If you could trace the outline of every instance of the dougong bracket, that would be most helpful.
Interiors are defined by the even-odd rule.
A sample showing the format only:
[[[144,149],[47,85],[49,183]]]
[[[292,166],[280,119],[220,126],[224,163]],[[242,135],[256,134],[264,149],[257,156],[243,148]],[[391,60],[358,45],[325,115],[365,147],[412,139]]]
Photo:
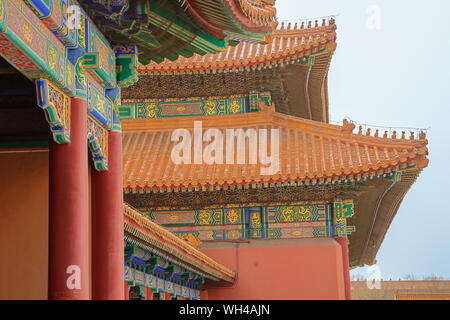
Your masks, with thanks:
[[[37,95],[37,100],[38,106],[42,108],[44,111],[46,119],[50,126],[55,142],[59,144],[65,144],[70,143],[70,97],[66,95],[50,82],[47,80],[40,79],[36,81]]]
[[[104,171],[108,170],[108,131],[99,125],[88,115],[87,132],[88,130],[87,137],[89,146],[92,156],[96,170],[100,171]]]

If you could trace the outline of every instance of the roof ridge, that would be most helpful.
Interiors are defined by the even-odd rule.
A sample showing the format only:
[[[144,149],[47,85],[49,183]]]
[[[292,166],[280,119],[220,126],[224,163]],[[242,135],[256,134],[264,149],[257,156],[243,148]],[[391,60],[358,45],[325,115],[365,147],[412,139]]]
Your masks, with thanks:
[[[149,189],[204,188],[212,188],[222,185],[242,185],[268,183],[301,183],[313,180],[313,185],[319,180],[325,180],[330,183],[343,180],[352,180],[355,176],[378,175],[410,166],[421,168],[427,167],[428,141],[423,133],[417,138],[406,139],[404,134],[398,138],[395,133],[390,137],[381,137],[369,135],[370,131],[365,134],[361,132],[354,133],[355,125],[345,121],[341,126],[299,118],[275,112],[273,106],[259,112],[235,115],[170,119],[149,119],[125,121],[123,125],[124,140],[145,133],[164,137],[169,142],[167,131],[183,128],[190,132],[194,131],[194,121],[202,120],[202,130],[213,128],[222,130],[222,138],[226,136],[223,132],[228,129],[262,128],[279,129],[278,134],[282,146],[279,156],[280,160],[277,173],[269,175],[263,174],[248,174],[248,171],[254,171],[250,164],[221,163],[209,164],[215,168],[206,168],[207,164],[170,164],[172,173],[183,172],[183,176],[178,178],[171,174],[166,175],[165,169],[163,176],[150,170],[145,171],[142,176],[136,177],[131,175],[130,169],[131,164],[126,161],[129,167],[124,169],[124,186],[126,191],[142,188]],[[166,147],[164,152],[156,157],[133,159],[143,166],[151,165],[167,157],[169,151]],[[124,157],[131,157],[130,151],[124,148]],[[287,150],[296,150],[300,157],[293,158],[295,153]],[[204,170],[214,171],[214,178]],[[133,123],[133,129],[127,128],[127,123]],[[265,169],[264,164],[258,163],[258,168]],[[289,139],[294,131],[296,139]],[[203,140],[202,149],[207,143]],[[272,140],[273,130],[269,134]],[[247,142],[245,148],[251,148]],[[293,165],[297,161],[297,165]]]
[[[223,124],[230,128],[240,127],[246,128],[263,125],[269,126],[274,125],[291,129],[298,129],[304,131],[311,131],[317,135],[321,135],[320,130],[326,130],[327,137],[331,134],[344,140],[355,137],[363,137],[365,141],[370,142],[382,141],[399,142],[403,142],[409,144],[413,141],[423,145],[427,145],[426,136],[422,136],[417,139],[406,139],[404,134],[398,138],[394,130],[393,137],[378,137],[378,132],[371,133],[370,130],[365,134],[361,132],[353,133],[355,126],[345,120],[342,125],[333,124],[306,119],[277,112],[273,104],[270,107],[262,106],[261,111],[248,113],[207,116],[198,116],[169,118],[160,118],[123,120],[122,129],[123,133],[132,132],[150,132],[155,131],[160,132],[183,128],[189,130],[193,129],[194,121],[202,121],[202,128],[223,128]],[[292,124],[300,125],[302,127],[293,127]]]
[[[153,61],[147,65],[139,64],[138,71],[142,74],[169,74],[206,72],[213,71],[231,70],[235,71],[250,66],[263,65],[266,67],[273,64],[277,66],[277,61],[283,61],[283,63],[293,63],[304,56],[317,54],[321,50],[325,50],[330,53],[336,49],[336,26],[334,20],[330,19],[328,23],[317,24],[317,26],[308,25],[308,28],[298,29],[282,26],[282,28],[275,30],[271,36],[271,40],[267,44],[242,42],[235,46],[229,46],[222,52],[215,54],[207,54],[200,57],[197,53],[189,58],[181,57],[175,62],[166,59],[159,64]]]

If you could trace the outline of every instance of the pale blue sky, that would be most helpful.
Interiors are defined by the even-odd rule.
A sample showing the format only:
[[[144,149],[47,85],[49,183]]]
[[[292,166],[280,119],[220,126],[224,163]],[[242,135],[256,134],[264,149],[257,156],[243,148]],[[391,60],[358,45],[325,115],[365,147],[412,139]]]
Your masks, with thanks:
[[[450,209],[448,204],[450,176],[450,139],[449,135],[450,111],[448,107],[450,95],[450,24],[448,16],[450,9],[450,1],[446,0],[382,0],[378,1],[323,0],[308,1],[296,0],[276,0],[279,20],[337,15],[338,46],[330,68],[329,83],[330,118],[339,122],[346,116],[357,122],[383,126],[431,128],[428,133],[430,162],[406,196],[390,228],[377,256],[378,264],[383,279],[397,279],[409,273],[420,277],[433,274],[450,279]],[[379,6],[381,15],[381,30],[370,30],[366,24],[368,17],[366,10],[371,5]],[[357,269],[352,272],[365,274],[364,269]]]

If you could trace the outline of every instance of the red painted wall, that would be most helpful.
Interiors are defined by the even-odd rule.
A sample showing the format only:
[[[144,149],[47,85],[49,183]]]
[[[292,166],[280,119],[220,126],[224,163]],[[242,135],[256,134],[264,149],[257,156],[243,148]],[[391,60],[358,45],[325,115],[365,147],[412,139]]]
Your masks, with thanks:
[[[318,239],[280,240],[254,240],[249,243],[205,243],[200,248],[203,252],[212,258],[237,272],[237,278],[233,286],[222,288],[208,287],[208,296],[209,300],[244,300],[249,299],[264,300],[345,299],[345,292],[341,246],[333,239],[322,238]]]
[[[2,256],[0,266],[0,299],[47,299],[48,271],[48,152],[8,153],[0,153],[0,251]]]

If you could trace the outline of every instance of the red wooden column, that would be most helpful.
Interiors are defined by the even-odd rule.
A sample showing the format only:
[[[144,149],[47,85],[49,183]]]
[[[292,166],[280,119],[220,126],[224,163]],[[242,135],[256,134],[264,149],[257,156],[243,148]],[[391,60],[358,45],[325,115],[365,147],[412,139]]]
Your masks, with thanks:
[[[56,144],[52,138],[50,143],[49,194],[49,270],[48,299],[89,299],[89,217],[88,172],[87,119],[87,105],[85,100],[77,98],[71,98],[71,142],[67,144]]]
[[[128,280],[124,280],[124,300],[129,300],[129,293]]]
[[[351,286],[349,269],[349,265],[348,244],[348,239],[345,237],[340,237],[335,240],[340,244],[342,252],[343,268],[344,276],[345,290],[345,294],[346,300],[351,300]]]
[[[124,300],[124,294],[123,286],[124,276],[124,255],[123,200],[122,161],[122,137],[121,132],[110,132],[108,136],[108,170],[102,172],[92,169],[92,272],[92,293],[93,299],[104,300]]]
[[[146,288],[147,292],[147,300],[153,300],[153,291],[151,287],[148,287]]]

